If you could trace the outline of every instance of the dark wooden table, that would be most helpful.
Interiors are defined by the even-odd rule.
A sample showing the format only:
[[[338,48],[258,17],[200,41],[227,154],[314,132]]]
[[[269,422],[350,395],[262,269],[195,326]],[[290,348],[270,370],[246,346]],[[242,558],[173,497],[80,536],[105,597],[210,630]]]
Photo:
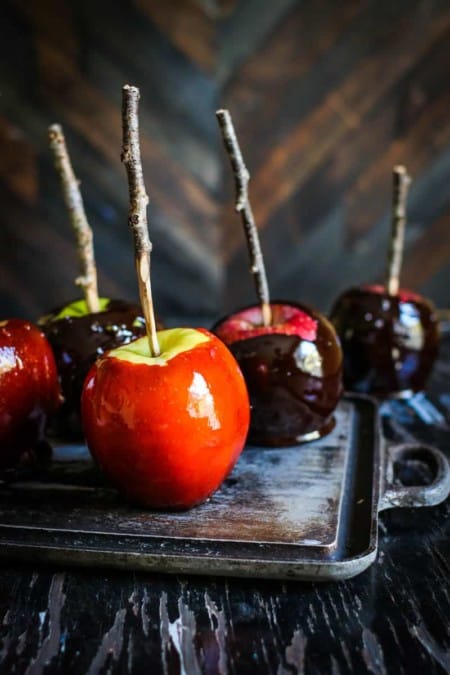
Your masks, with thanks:
[[[380,520],[380,548],[377,563],[357,578],[341,583],[289,583],[198,577],[175,577],[151,574],[41,567],[30,564],[3,565],[0,581],[0,673],[144,673],[148,674],[197,673],[271,673],[278,675],[289,673],[450,673],[450,526],[450,501],[437,507],[385,512]],[[447,421],[428,425],[405,404],[394,404],[386,421],[386,432],[397,440],[422,439],[450,453],[450,333],[445,339],[430,387],[430,396]]]

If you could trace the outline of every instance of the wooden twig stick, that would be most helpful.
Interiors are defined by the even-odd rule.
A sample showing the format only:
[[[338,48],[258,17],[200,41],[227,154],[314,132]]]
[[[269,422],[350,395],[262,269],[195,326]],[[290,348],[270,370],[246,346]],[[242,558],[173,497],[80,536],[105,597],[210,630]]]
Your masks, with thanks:
[[[88,311],[92,313],[100,311],[98,292],[96,267],[94,253],[92,230],[88,223],[79,186],[79,182],[74,174],[61,125],[53,124],[48,128],[49,145],[53,154],[55,166],[60,178],[65,203],[68,210],[71,223],[76,236],[80,275],[75,282],[83,291]]]
[[[122,116],[123,142],[121,159],[126,169],[129,187],[129,204],[128,222],[132,231],[134,240],[135,260],[141,303],[146,323],[146,328],[151,356],[160,356],[160,349],[157,334],[151,287],[150,270],[150,264],[152,245],[149,237],[147,219],[147,207],[149,200],[144,183],[139,140],[139,127],[138,108],[140,93],[137,87],[126,85],[122,87]]]
[[[403,254],[406,219],[406,207],[408,191],[411,179],[404,166],[395,166],[393,170],[393,188],[392,221],[391,234],[389,248],[387,269],[385,285],[389,295],[397,295],[399,288],[399,283]]]
[[[250,270],[253,276],[257,295],[261,306],[262,317],[264,326],[269,326],[272,321],[272,315],[269,297],[268,283],[257,229],[248,196],[248,186],[250,175],[245,165],[230,114],[228,110],[217,110],[216,114],[222,134],[225,147],[229,156],[235,182],[236,198],[235,209],[241,216],[246,237],[250,263]]]

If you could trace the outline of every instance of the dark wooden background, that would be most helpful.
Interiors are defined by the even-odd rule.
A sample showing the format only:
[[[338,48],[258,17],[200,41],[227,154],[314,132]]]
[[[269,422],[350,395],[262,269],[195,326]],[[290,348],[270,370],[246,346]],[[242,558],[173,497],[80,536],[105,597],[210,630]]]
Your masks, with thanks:
[[[136,297],[130,238],[126,223],[127,186],[120,160],[120,101],[122,84],[128,81],[142,87],[142,143],[146,181],[151,200],[150,212],[156,304],[163,319],[208,323],[224,311],[253,298],[240,226],[232,207],[232,186],[213,111],[221,105],[231,109],[252,178],[251,195],[266,257],[273,296],[302,299],[327,309],[336,293],[349,284],[382,277],[389,220],[391,169],[394,163],[405,162],[415,178],[411,192],[404,284],[429,294],[442,307],[450,303],[450,6],[448,0],[171,0],[35,0],[1,0],[0,15],[0,313],[35,317],[74,295],[72,281],[77,273],[73,241],[47,147],[46,127],[55,120],[63,124],[94,232],[103,295]]]

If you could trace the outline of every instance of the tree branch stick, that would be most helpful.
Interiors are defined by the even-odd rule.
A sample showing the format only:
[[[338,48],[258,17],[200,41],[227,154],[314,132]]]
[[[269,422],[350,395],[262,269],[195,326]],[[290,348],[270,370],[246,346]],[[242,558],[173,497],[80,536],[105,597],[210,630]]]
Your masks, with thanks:
[[[92,230],[88,223],[78,182],[73,170],[61,126],[53,123],[48,130],[49,144],[53,155],[55,167],[59,175],[65,203],[68,210],[71,223],[76,236],[79,262],[80,274],[75,283],[82,288],[88,310],[91,313],[100,311],[97,281],[97,272],[95,262]]]
[[[389,295],[397,295],[399,288],[399,283],[403,254],[406,219],[406,207],[408,191],[411,179],[404,166],[395,166],[393,170],[393,189],[392,222],[391,233],[388,256],[388,260],[385,285]]]
[[[250,264],[250,270],[253,276],[257,296],[260,303],[264,327],[272,323],[272,315],[269,297],[268,283],[257,229],[248,196],[248,186],[250,175],[245,165],[236,135],[230,114],[228,110],[217,110],[216,114],[222,134],[225,147],[229,157],[234,177],[236,194],[236,210],[241,216],[246,237]]]
[[[149,237],[147,219],[147,207],[149,200],[144,183],[139,140],[139,129],[138,108],[140,93],[137,87],[126,85],[122,88],[122,121],[123,133],[122,160],[126,169],[129,187],[129,204],[128,222],[132,231],[134,240],[135,260],[141,303],[146,323],[146,328],[151,356],[160,356],[160,349],[157,334],[152,295],[150,273],[150,265],[152,245]]]

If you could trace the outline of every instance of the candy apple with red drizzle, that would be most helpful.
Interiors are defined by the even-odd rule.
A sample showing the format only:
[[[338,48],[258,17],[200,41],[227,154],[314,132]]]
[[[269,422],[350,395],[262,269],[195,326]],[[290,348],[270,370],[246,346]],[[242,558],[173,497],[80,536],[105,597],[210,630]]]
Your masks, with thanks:
[[[385,285],[365,285],[348,289],[335,302],[330,317],[340,337],[344,353],[344,385],[348,390],[380,396],[409,397],[415,392],[423,390],[438,352],[439,338],[438,322],[433,305],[429,300],[409,290],[399,288],[399,284],[406,219],[406,201],[410,179],[404,166],[395,166],[393,172],[393,214],[387,273]]]
[[[147,507],[177,509],[189,508],[206,499],[220,484],[232,468],[244,446],[248,430],[250,414],[248,396],[243,377],[237,363],[223,343],[214,335],[203,329],[179,328],[156,331],[150,282],[150,257],[151,245],[148,233],[146,212],[148,200],[143,179],[138,136],[138,109],[139,89],[126,85],[123,89],[123,159],[127,172],[130,196],[129,223],[134,236],[136,264],[140,294],[148,335],[109,352],[97,360],[89,372],[83,389],[82,404],[83,423],[89,449],[109,479],[128,500]]]
[[[333,412],[342,393],[342,352],[333,327],[323,315],[306,305],[295,302],[270,302],[266,275],[258,235],[249,201],[247,188],[249,178],[228,111],[220,110],[217,114],[225,145],[230,158],[236,185],[236,210],[241,214],[248,245],[251,269],[260,303],[235,312],[221,320],[212,329],[227,345],[239,363],[246,381],[251,401],[251,417],[249,443],[270,446],[293,445],[303,441],[314,440],[328,433],[334,426]]]

